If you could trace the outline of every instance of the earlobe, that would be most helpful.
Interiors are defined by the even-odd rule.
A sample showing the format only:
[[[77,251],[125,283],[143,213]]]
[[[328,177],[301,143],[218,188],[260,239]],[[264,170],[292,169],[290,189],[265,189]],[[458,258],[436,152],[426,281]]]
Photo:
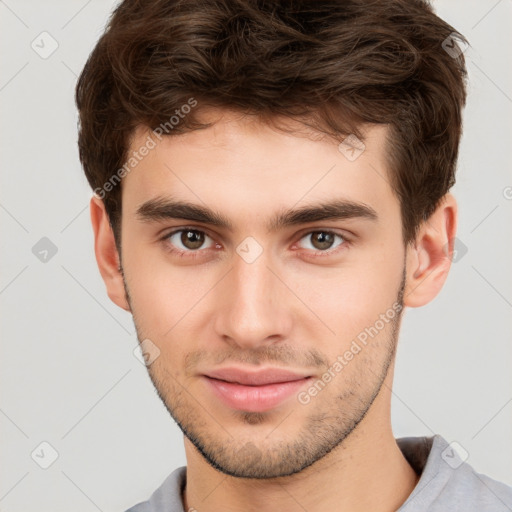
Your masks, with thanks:
[[[450,268],[457,222],[457,206],[455,198],[450,194],[446,194],[433,214],[420,227],[415,241],[407,247],[407,282],[404,294],[404,305],[410,307],[418,307],[427,304],[437,296],[445,282]]]
[[[94,196],[90,200],[90,207],[91,221],[94,233],[95,244],[94,248],[97,262],[100,273],[105,283],[109,298],[117,305],[127,311],[131,311],[126,296],[122,274],[120,270],[120,259],[116,245],[114,235],[102,200]]]

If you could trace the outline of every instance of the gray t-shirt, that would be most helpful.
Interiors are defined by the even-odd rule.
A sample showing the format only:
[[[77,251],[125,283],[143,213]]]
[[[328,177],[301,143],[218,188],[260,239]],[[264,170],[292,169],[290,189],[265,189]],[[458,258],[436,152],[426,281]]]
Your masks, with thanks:
[[[410,496],[397,512],[456,512],[512,512],[512,488],[474,471],[470,465],[462,461],[457,453],[442,436],[437,435],[430,437],[410,437],[397,439],[397,443],[408,462],[421,477]],[[134,506],[125,512],[185,512],[181,498],[186,478],[186,466],[175,469],[152,495],[149,500]]]

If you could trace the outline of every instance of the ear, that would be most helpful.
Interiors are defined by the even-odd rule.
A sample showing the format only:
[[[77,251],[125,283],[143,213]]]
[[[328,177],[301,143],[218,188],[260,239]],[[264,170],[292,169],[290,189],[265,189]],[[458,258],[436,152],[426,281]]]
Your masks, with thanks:
[[[90,202],[90,212],[95,241],[95,251],[96,259],[100,273],[105,283],[109,298],[117,305],[127,311],[131,311],[126,296],[122,275],[120,269],[120,258],[117,249],[113,232],[102,200],[93,196]]]
[[[410,307],[418,307],[429,303],[440,291],[447,277],[451,265],[457,222],[457,204],[455,198],[450,194],[446,194],[430,218],[421,225],[416,240],[407,247],[407,276],[406,287],[404,291],[404,305]]]

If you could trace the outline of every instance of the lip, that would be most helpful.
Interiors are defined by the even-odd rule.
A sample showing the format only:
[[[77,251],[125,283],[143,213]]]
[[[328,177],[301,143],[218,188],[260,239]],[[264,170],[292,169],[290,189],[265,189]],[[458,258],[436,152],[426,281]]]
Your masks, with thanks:
[[[251,412],[262,412],[274,408],[295,393],[311,379],[311,375],[303,375],[277,368],[269,368],[255,372],[246,371],[236,368],[226,368],[218,370],[213,370],[202,376],[205,382],[215,396],[230,408]]]

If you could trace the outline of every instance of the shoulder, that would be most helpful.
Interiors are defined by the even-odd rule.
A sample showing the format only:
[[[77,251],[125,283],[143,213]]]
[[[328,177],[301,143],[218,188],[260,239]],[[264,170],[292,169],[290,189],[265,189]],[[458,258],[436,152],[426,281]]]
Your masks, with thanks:
[[[182,466],[173,471],[157,489],[156,489],[148,500],[140,503],[128,509],[126,512],[160,512],[165,510],[167,512],[184,512],[182,500],[181,496],[183,487],[186,479],[186,466]]]
[[[413,512],[420,511],[439,512],[449,510],[464,510],[464,512],[479,512],[483,511],[504,512],[512,512],[512,487],[477,472],[466,461],[467,453],[458,453],[456,443],[448,443],[441,435],[436,435],[429,438],[408,438],[397,441],[405,456],[417,472],[421,475],[417,485],[399,512]]]
[[[483,511],[504,512],[508,512],[512,511],[512,487],[497,481],[483,474],[477,473],[468,463],[463,463],[459,468],[449,470],[453,473],[451,477],[447,479],[446,484],[439,494],[432,503],[432,512],[445,511],[447,506],[454,510],[462,509],[466,512],[479,512]]]

